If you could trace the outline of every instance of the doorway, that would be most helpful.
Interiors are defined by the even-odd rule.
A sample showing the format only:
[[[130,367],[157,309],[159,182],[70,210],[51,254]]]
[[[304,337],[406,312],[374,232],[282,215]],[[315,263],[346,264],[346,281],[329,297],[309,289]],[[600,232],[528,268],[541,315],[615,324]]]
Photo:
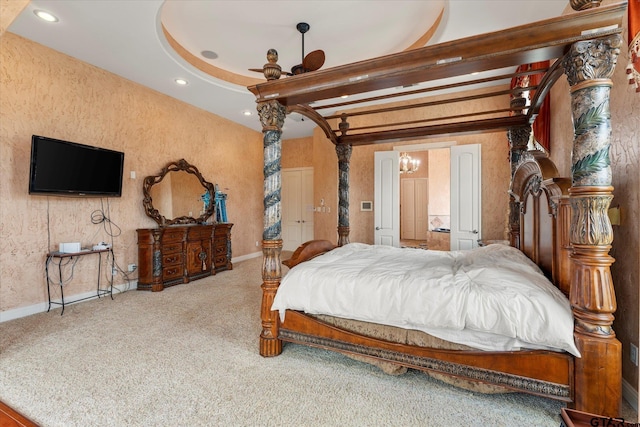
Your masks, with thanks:
[[[411,146],[397,147],[391,152],[376,152],[375,207],[375,244],[390,244],[394,246],[416,246],[442,250],[450,250],[465,249],[476,246],[481,236],[480,223],[481,204],[480,195],[480,144],[471,144],[458,146],[454,143],[442,143],[440,144],[418,144]],[[421,152],[432,155],[425,163],[428,181],[427,212],[427,242],[411,239],[400,241],[402,215],[400,207],[411,207],[411,202],[401,200],[401,183],[390,185],[396,179],[382,179],[384,175],[389,175],[389,171],[379,159],[393,160],[394,175],[399,176],[398,160],[400,151],[405,151],[414,156],[419,157]],[[383,242],[377,236],[383,231],[389,235],[393,231],[399,238]],[[382,203],[385,199],[389,203]]]

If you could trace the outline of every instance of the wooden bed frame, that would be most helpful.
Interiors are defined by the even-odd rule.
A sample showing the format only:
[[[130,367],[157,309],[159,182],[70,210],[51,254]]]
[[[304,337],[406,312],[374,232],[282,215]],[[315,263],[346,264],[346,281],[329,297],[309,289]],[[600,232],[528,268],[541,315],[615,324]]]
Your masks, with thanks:
[[[268,81],[248,88],[256,95],[264,136],[265,184],[260,354],[266,357],[280,355],[284,341],[293,342],[378,359],[409,367],[490,384],[565,401],[571,409],[608,416],[619,416],[622,395],[621,346],[612,328],[616,303],[610,268],[614,260],[609,254],[613,236],[607,213],[612,196],[609,156],[611,122],[608,109],[611,79],[622,42],[621,35],[626,2],[614,5],[594,8],[525,26],[427,47],[280,80],[280,71],[275,50],[270,50],[263,71]],[[349,162],[352,146],[444,134],[506,131],[510,144],[511,172],[509,230],[509,241],[535,261],[570,299],[575,321],[574,339],[582,357],[547,351],[492,352],[433,349],[394,343],[357,334],[330,325],[299,312],[288,311],[284,322],[270,309],[281,278],[280,160],[282,129],[286,113],[299,112],[314,121],[336,147],[339,171],[338,245],[349,243]],[[425,107],[426,103],[322,117],[320,101],[384,89],[466,75],[476,71],[514,69],[520,65],[547,60],[553,61],[539,86],[531,87],[536,95],[526,110],[518,89],[511,90],[512,99],[503,111],[486,111],[441,118],[437,121],[384,123],[384,130],[350,129],[349,121],[358,115]],[[550,88],[564,73],[569,81],[574,131],[571,178],[560,178],[554,164],[541,153],[526,151],[532,125]],[[333,248],[333,242],[311,241],[299,248],[285,265],[289,267]],[[572,0],[574,8],[599,2]],[[389,100],[391,96],[374,96],[360,101]],[[504,92],[496,92],[464,99],[498,96]],[[352,101],[336,104],[346,109],[356,105]],[[447,102],[459,102],[462,98],[454,96]],[[480,82],[469,80],[454,87]],[[512,71],[506,77],[523,75]],[[329,125],[339,121],[336,131]],[[443,83],[435,88],[452,87]]]

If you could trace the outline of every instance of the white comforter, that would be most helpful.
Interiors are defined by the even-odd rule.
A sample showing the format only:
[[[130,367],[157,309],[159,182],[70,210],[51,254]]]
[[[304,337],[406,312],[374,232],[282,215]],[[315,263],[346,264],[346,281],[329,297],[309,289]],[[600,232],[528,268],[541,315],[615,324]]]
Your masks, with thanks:
[[[483,350],[510,351],[524,348],[566,351],[579,356],[573,337],[573,318],[568,300],[541,272],[538,267],[517,249],[505,245],[495,244],[467,251],[445,252],[352,243],[294,267],[282,279],[271,310],[278,310],[283,321],[287,309],[302,311],[312,314],[322,314],[423,331],[448,341],[464,344]]]

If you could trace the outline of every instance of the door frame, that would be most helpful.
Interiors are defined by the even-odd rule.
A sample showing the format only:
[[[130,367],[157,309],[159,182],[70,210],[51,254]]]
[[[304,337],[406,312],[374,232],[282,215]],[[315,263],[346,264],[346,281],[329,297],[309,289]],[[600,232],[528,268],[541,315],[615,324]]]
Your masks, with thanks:
[[[458,144],[457,141],[443,141],[445,142],[426,143],[407,145],[402,145],[394,146],[391,151],[398,152],[398,157],[400,152],[410,152],[427,151],[435,149],[447,148],[451,149],[452,146],[466,145],[464,144]],[[482,213],[481,208],[481,199],[480,184],[478,184],[478,195],[479,199],[478,212],[478,233],[475,241],[477,246],[477,240],[481,238],[481,230],[480,226],[482,221],[481,220]],[[479,175],[481,178],[481,161],[479,158]],[[454,251],[454,243],[452,240],[450,244],[450,249]],[[397,198],[398,210],[399,211],[400,200],[399,193]],[[481,144],[474,144],[479,146],[478,152],[481,153]],[[378,244],[375,239],[373,243]],[[399,185],[398,187],[398,194],[399,192]]]

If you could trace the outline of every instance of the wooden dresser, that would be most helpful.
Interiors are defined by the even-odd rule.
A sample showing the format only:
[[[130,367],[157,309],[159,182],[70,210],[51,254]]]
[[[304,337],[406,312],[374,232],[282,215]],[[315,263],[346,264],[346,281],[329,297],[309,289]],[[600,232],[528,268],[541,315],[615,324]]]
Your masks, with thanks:
[[[206,277],[221,271],[232,269],[231,234],[232,223],[220,223],[216,224],[172,226],[137,230],[138,240],[138,290],[161,291],[167,287]]]

